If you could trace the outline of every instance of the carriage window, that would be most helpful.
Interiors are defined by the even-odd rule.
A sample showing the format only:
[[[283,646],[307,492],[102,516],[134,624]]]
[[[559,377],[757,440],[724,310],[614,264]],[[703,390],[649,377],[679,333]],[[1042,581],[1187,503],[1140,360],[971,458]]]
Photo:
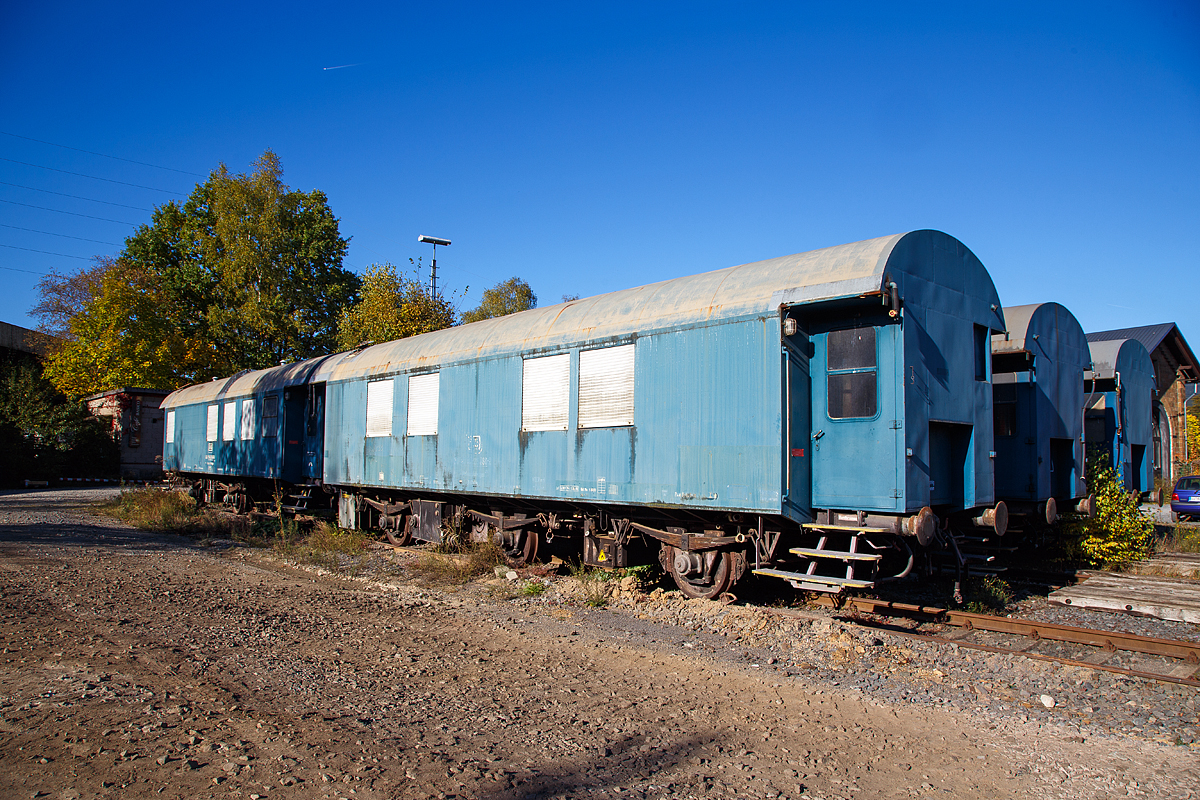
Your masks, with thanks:
[[[990,349],[990,332],[988,328],[975,324],[974,329],[975,381],[985,381],[989,379],[987,362]]]
[[[438,431],[438,413],[440,378],[440,372],[431,374],[413,375],[409,377],[409,387],[407,425],[407,436],[427,435],[436,435]]]
[[[222,441],[232,441],[235,439],[237,430],[237,401],[224,404],[223,420],[222,425]]]
[[[219,416],[219,405],[211,405],[207,407],[206,434],[206,441],[211,442],[215,442],[218,436]]]
[[[273,438],[278,436],[278,420],[279,400],[278,396],[272,396],[264,398],[263,411],[263,429],[262,436],[265,438]]]
[[[828,413],[831,418],[865,418],[874,416],[877,410],[876,331],[872,326],[847,330],[832,331],[827,334],[827,391]]]
[[[390,378],[380,381],[375,381],[367,383],[366,422],[366,437],[382,437],[391,435],[393,414],[394,380]]]
[[[168,410],[166,416],[166,443],[173,443],[175,439],[175,410]]]
[[[254,399],[245,399],[241,401],[241,415],[240,436],[242,440],[246,440],[253,439],[255,428]]]
[[[995,384],[993,388],[994,424],[994,435],[998,437],[1011,437],[1017,434],[1017,384]]]
[[[578,427],[591,428],[629,426],[634,424],[634,390],[635,344],[581,351],[579,362],[579,390]]]
[[[560,355],[524,359],[523,364],[522,409],[522,429],[529,431],[567,430],[569,414],[569,385],[570,355],[565,353]]]

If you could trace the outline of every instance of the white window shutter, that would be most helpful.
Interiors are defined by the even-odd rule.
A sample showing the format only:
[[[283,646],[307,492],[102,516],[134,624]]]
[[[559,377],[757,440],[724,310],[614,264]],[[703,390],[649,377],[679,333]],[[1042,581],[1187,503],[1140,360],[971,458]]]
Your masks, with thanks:
[[[634,386],[635,344],[608,348],[581,351],[579,365],[579,398],[578,427],[585,428],[628,426],[634,424]]]
[[[524,359],[523,366],[522,406],[522,429],[530,431],[568,430],[569,417],[569,387],[570,353],[545,357]]]
[[[215,442],[218,436],[219,418],[219,405],[209,405],[207,409],[206,442]]]
[[[254,400],[251,398],[241,400],[241,414],[240,437],[243,440],[249,440],[254,438],[255,432],[255,413]]]
[[[392,431],[394,379],[389,378],[384,380],[369,382],[367,386],[366,431],[366,437],[375,437],[390,436]]]
[[[224,404],[224,412],[222,428],[222,441],[234,441],[237,431],[237,409],[238,403],[234,401]]]
[[[176,412],[173,410],[168,410],[166,416],[166,443],[174,443],[175,439],[175,419]]]
[[[409,376],[407,435],[411,436],[426,435],[436,435],[438,431],[438,409],[440,373]]]

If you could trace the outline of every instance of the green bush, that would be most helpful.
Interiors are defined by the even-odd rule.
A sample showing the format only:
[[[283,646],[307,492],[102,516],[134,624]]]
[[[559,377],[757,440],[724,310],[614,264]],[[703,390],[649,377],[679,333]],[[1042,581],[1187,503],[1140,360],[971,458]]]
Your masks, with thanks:
[[[1150,552],[1154,522],[1142,514],[1137,497],[1125,491],[1116,473],[1105,461],[1101,461],[1088,473],[1088,488],[1096,496],[1096,510],[1093,518],[1074,523],[1069,530],[1079,536],[1080,553],[1091,566],[1100,567],[1116,566],[1145,558]]]

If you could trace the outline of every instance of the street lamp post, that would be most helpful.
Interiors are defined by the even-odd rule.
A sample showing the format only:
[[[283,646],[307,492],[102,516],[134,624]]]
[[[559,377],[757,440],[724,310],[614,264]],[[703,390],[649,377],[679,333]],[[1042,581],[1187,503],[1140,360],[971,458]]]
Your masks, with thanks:
[[[429,243],[433,245],[433,257],[431,265],[431,291],[433,298],[437,297],[436,249],[437,245],[448,246],[451,244],[451,240],[424,235],[419,235],[418,241],[422,243]]]

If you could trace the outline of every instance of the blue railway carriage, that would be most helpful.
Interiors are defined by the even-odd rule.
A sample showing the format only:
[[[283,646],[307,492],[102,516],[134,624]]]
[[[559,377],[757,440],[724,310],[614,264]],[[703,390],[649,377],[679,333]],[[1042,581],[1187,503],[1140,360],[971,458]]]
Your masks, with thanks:
[[[979,523],[1003,530],[1007,513],[993,496],[991,336],[1006,327],[991,276],[970,250],[946,233],[924,230],[757,262],[474,323],[343,354],[319,370],[325,404],[323,483],[339,490],[339,518],[346,527],[380,527],[396,541],[438,541],[448,527],[502,543],[514,558],[535,558],[540,543],[555,536],[579,535],[585,563],[621,567],[650,545],[686,594],[715,598],[749,569],[819,591],[866,587],[912,570],[914,546],[944,546],[955,529]]]
[[[1156,386],[1152,360],[1144,345],[1132,338],[1089,343],[1094,365],[1084,384],[1085,435],[1088,461],[1106,461],[1116,472],[1126,491],[1144,494],[1153,489],[1151,449],[1153,444],[1153,409],[1156,402]]]
[[[1083,427],[1084,372],[1090,370],[1092,356],[1085,333],[1072,312],[1053,302],[1004,308],[1007,332],[992,337],[996,495],[1006,503],[1010,513],[1038,523],[1053,524],[1060,510],[1091,514],[1091,503],[1084,478]]]
[[[224,502],[240,513],[249,510],[255,501],[270,501],[278,491],[288,495],[287,503],[294,508],[331,507],[334,494],[313,491],[322,485],[325,420],[324,380],[329,370],[344,354],[338,354],[264,370],[243,372],[225,379],[185,387],[167,396],[162,405],[165,415],[164,469],[175,476],[193,481],[192,493],[201,502]]]

